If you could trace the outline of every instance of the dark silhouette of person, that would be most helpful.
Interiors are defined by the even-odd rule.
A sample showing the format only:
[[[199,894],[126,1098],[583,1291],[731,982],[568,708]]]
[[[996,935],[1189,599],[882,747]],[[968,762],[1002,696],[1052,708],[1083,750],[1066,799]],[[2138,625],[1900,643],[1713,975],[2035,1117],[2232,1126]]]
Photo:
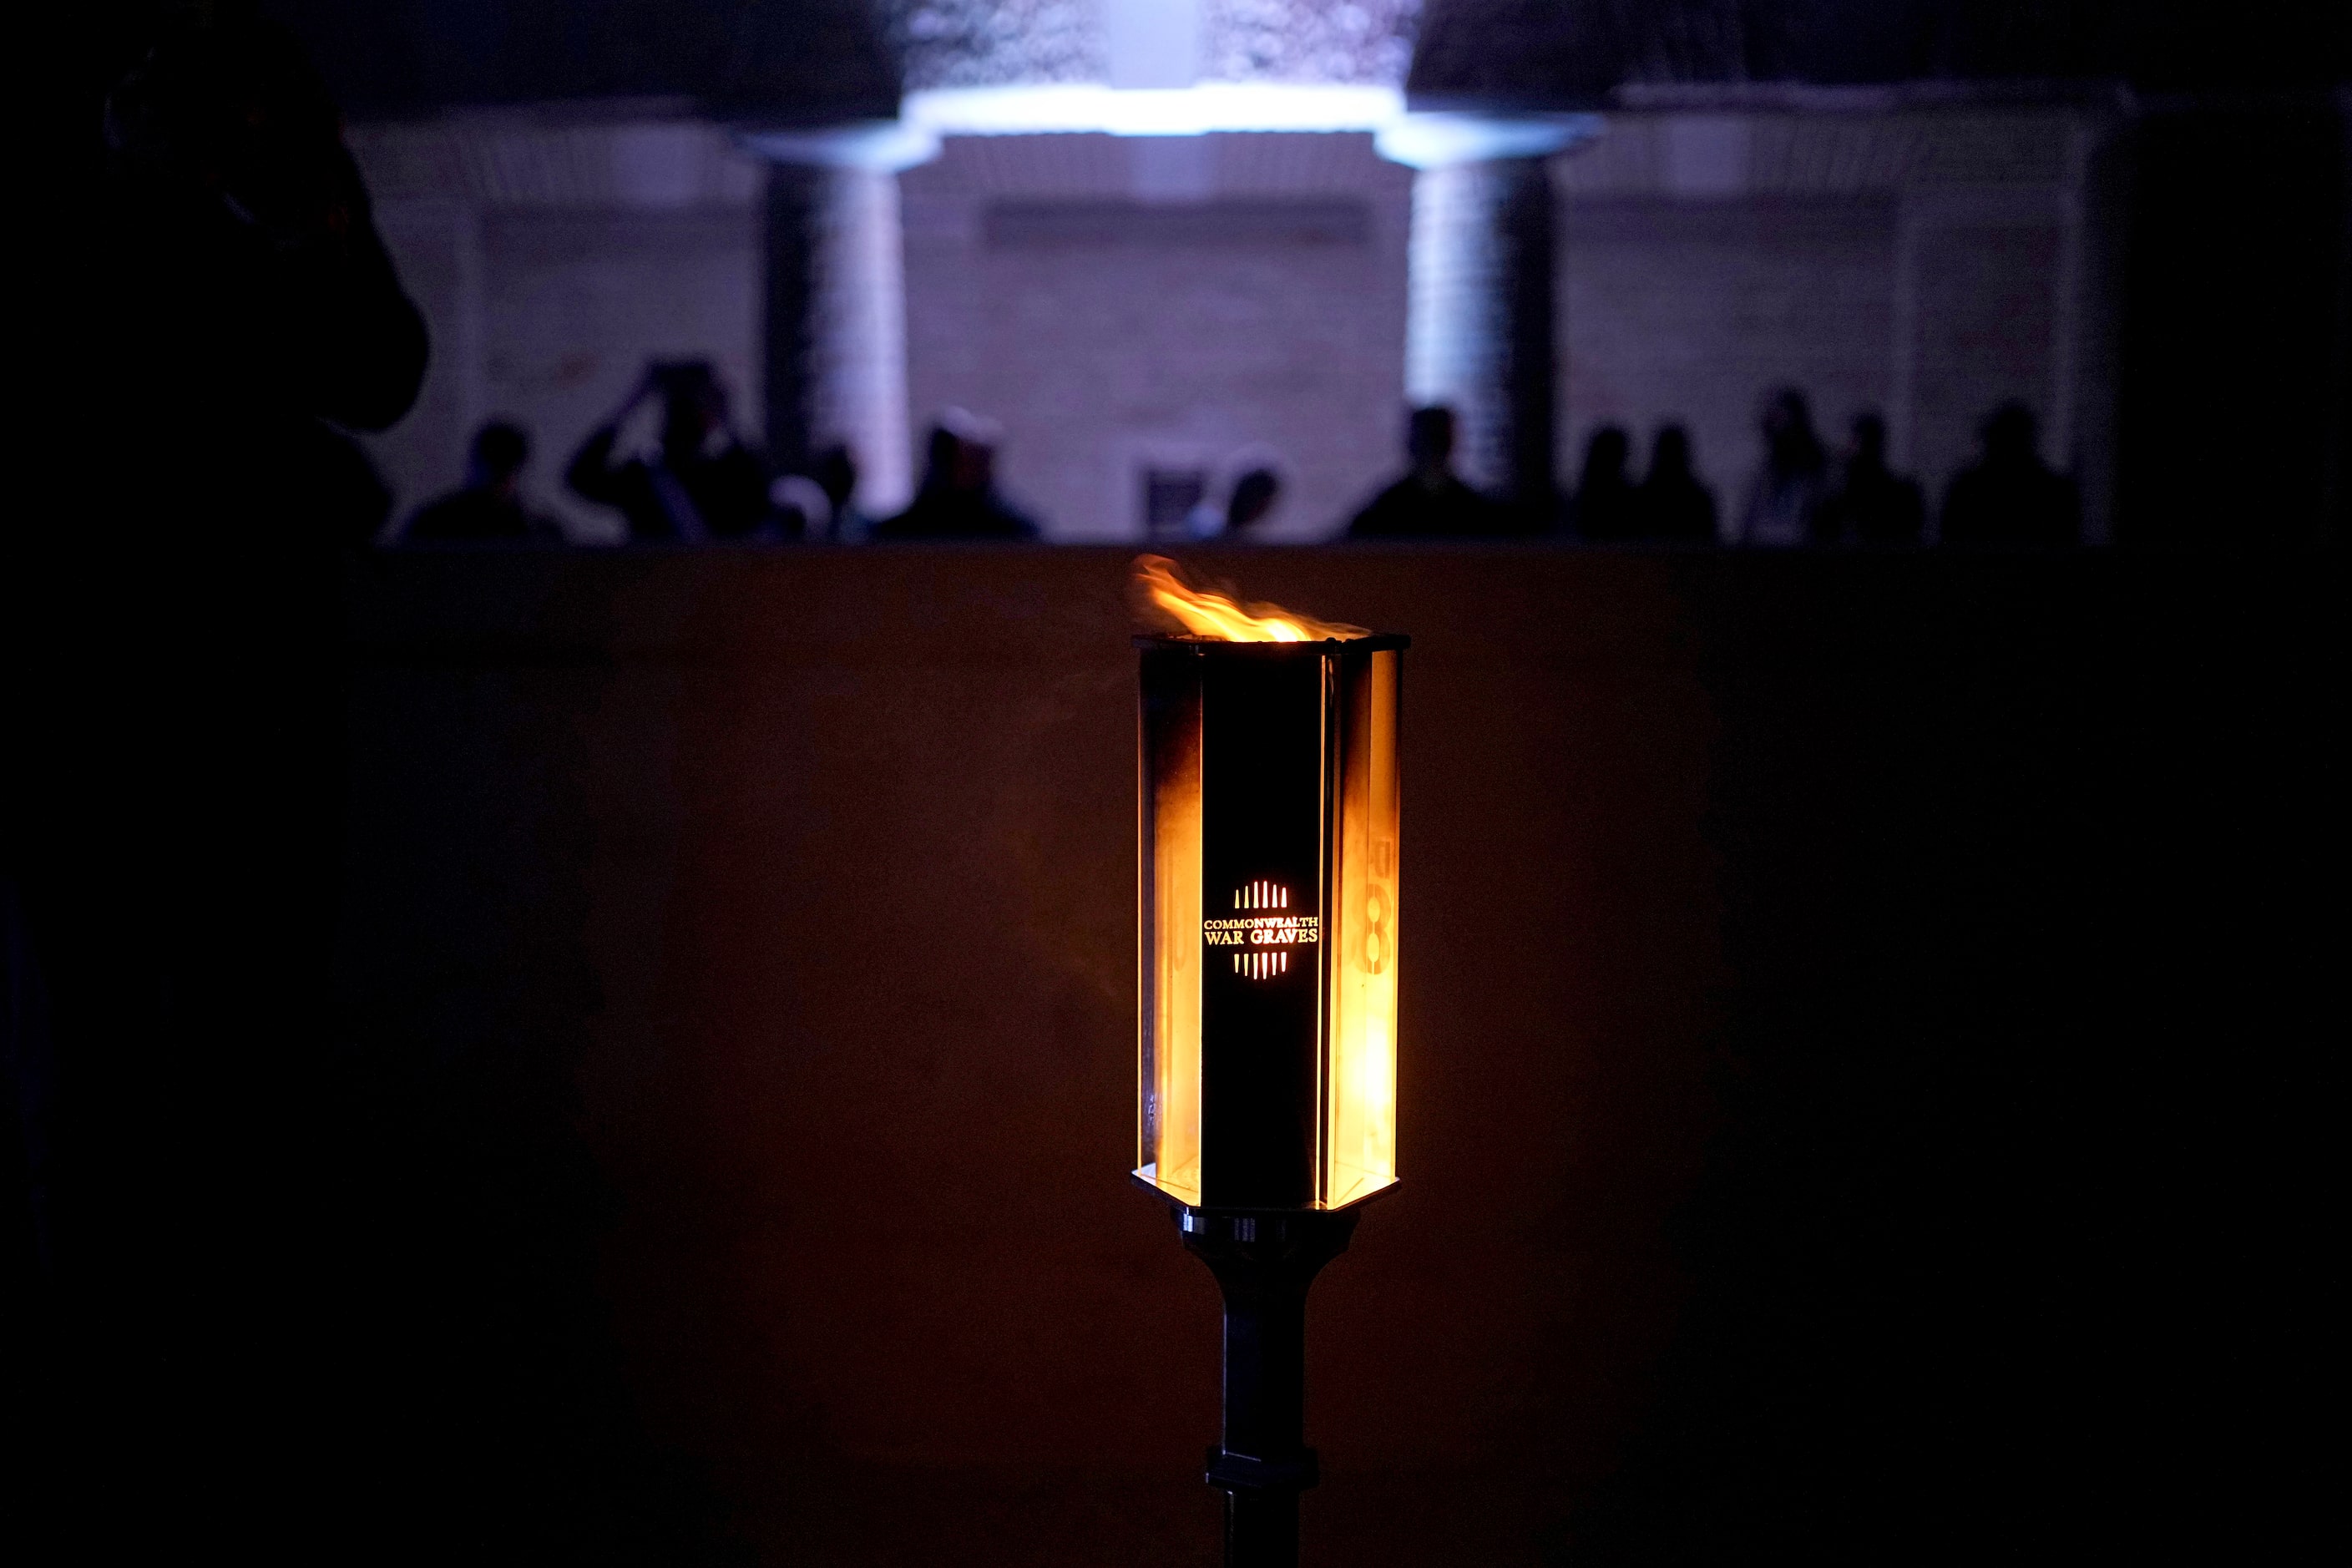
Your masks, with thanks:
[[[950,540],[1033,540],[1040,536],[1037,523],[1003,499],[993,480],[997,427],[958,408],[945,412],[929,437],[925,477],[908,509],[873,527],[872,538],[885,541]]]
[[[574,492],[593,502],[617,508],[626,520],[631,542],[735,541],[778,531],[770,507],[768,469],[764,460],[740,439],[730,426],[726,392],[708,361],[655,362],[615,413],[588,437],[567,469],[566,482]],[[663,407],[659,446],[654,455],[614,461],[622,426],[642,404],[657,396]]]
[[[1635,538],[1638,525],[1635,491],[1628,471],[1632,446],[1626,431],[1614,425],[1603,425],[1594,431],[1588,441],[1583,463],[1572,505],[1573,531],[1584,540],[1598,542],[1622,542]]]
[[[345,788],[342,601],[349,552],[381,529],[389,497],[347,430],[383,430],[409,410],[425,371],[426,333],[380,238],[331,95],[291,32],[227,0],[216,5],[112,8],[83,55],[42,59],[70,117],[38,128],[26,173],[48,184],[17,248],[57,271],[26,321],[28,438],[70,500],[11,508],[0,566],[0,636],[8,641],[7,783],[0,792],[0,1073],[43,1131],[40,1176],[12,1219],[40,1237],[37,1258],[5,1291],[19,1337],[11,1423],[30,1436],[19,1538],[89,1529],[101,1490],[142,1504],[94,1525],[112,1553],[141,1561],[215,1550],[270,1562],[306,1556],[338,1521],[393,1505],[369,1488],[372,1348],[398,1334],[353,1285],[359,1233],[391,1229],[350,1205],[353,1111],[331,1074],[343,1045],[331,984]]]
[[[1657,431],[1648,470],[1635,498],[1640,537],[1655,541],[1710,545],[1718,542],[1717,504],[1714,494],[1696,475],[1688,431],[1679,424],[1667,424]]]
[[[1459,538],[1488,536],[1510,531],[1504,510],[1455,475],[1452,466],[1456,424],[1452,409],[1436,405],[1413,409],[1408,417],[1406,443],[1408,472],[1379,492],[1351,521],[1346,533],[1352,539]]]
[[[407,411],[421,381],[425,353],[425,329],[375,232],[367,195],[341,136],[340,112],[293,35],[226,5],[175,11],[145,58],[112,87],[101,119],[108,159],[89,285],[110,301],[89,362],[117,353],[104,402],[115,422],[142,426],[151,458],[113,470],[124,481],[170,473],[169,488],[190,500],[228,488],[245,492],[239,518],[222,520],[244,537],[290,526],[305,547],[317,543],[322,523],[338,547],[372,540],[388,513],[391,497],[347,429],[381,430]],[[187,516],[177,503],[156,518]]]
[[[2051,469],[2039,455],[2037,420],[2027,405],[2011,399],[1992,409],[1979,428],[1982,452],[1978,461],[1957,474],[1948,489],[1942,516],[1942,539],[1946,543],[2060,545],[2077,542],[2080,506],[2074,480]]]
[[[1826,491],[1827,456],[1811,423],[1808,402],[1801,390],[1783,386],[1768,396],[1759,424],[1764,445],[1763,459],[1751,480],[1738,521],[1735,542],[1753,547],[1783,548],[1807,544],[1814,540],[1820,506]]]
[[[854,504],[860,475],[854,452],[845,444],[835,443],[823,449],[810,466],[810,476],[825,496],[830,506],[830,538],[838,542],[858,542],[869,537],[874,521]]]
[[[1281,496],[1280,478],[1269,468],[1256,466],[1241,474],[1234,481],[1228,498],[1223,530],[1227,537],[1244,540],[1255,537],[1254,531],[1272,513]]]
[[[520,485],[529,459],[530,445],[526,433],[515,424],[495,420],[481,426],[471,444],[467,486],[421,508],[403,530],[401,542],[426,543],[561,541],[561,530],[551,520],[527,508]]]
[[[1843,460],[1837,488],[1823,500],[1818,521],[1818,535],[1825,542],[1880,545],[1918,543],[1924,517],[1923,492],[1915,479],[1893,473],[1886,461],[1886,427],[1881,416],[1864,411],[1852,424],[1852,444]]]

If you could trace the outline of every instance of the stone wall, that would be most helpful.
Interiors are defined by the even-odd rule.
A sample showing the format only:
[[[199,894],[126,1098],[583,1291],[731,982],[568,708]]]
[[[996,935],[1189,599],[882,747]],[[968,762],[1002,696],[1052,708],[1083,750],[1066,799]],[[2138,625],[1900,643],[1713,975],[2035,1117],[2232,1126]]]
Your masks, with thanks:
[[[1692,429],[1700,465],[1727,512],[1758,458],[1757,412],[1763,395],[1784,382],[1807,391],[1822,432],[1835,442],[1856,412],[1885,415],[1895,467],[1916,473],[1933,497],[1974,454],[1976,425],[1996,402],[2022,398],[2041,418],[2045,457],[2084,479],[2091,537],[2105,538],[2113,462],[2105,296],[2090,271],[2102,216],[2087,199],[2084,177],[2104,122],[2076,110],[1897,109],[1822,96],[1830,107],[1617,114],[1596,142],[1559,160],[1563,478],[1598,424],[1624,424],[1643,446],[1659,423],[1678,419]]]
[[[1628,426],[1642,450],[1662,421],[1685,422],[1727,516],[1755,460],[1758,400],[1783,381],[1804,388],[1832,440],[1865,407],[1887,416],[1895,460],[1937,493],[1973,452],[1975,424],[2000,399],[2022,397],[2042,417],[2047,456],[2083,479],[2091,537],[2105,538],[2112,484],[2112,331],[2098,265],[2114,246],[2085,178],[2104,122],[2074,109],[1909,106],[1885,94],[1815,94],[1805,104],[1657,104],[1612,115],[1600,139],[1555,161],[1559,474],[1571,483],[1589,434],[1604,421]],[[908,404],[914,438],[950,405],[1003,423],[1002,479],[1058,540],[1141,538],[1150,475],[1198,483],[1213,505],[1239,468],[1266,463],[1286,481],[1268,539],[1324,537],[1395,468],[1402,405],[1412,173],[1378,158],[1370,135],[1329,133],[1132,138],[1077,134],[949,138],[937,160],[898,176],[905,237]],[[416,413],[373,446],[404,511],[458,479],[467,434],[484,417],[516,417],[539,443],[533,489],[581,542],[615,538],[615,520],[560,494],[562,461],[655,355],[716,360],[747,435],[764,429],[762,167],[709,124],[626,120],[559,125],[508,114],[363,130],[353,138],[387,237],[434,329],[435,363]]]
[[[1269,537],[1313,538],[1330,531],[1399,460],[1409,172],[1378,160],[1366,134],[1129,139],[1069,135],[950,140],[940,161],[902,175],[907,231],[911,395],[917,427],[950,404],[1003,421],[1007,435],[1000,469],[1010,491],[1044,515],[1055,538],[1139,537],[1146,470],[1205,473],[1214,491],[1239,463],[1271,462],[1286,483]]]
[[[735,424],[753,438],[761,428],[761,167],[712,127],[688,121],[549,124],[519,113],[357,130],[352,144],[375,197],[378,224],[433,333],[432,364],[416,409],[370,447],[395,493],[397,517],[462,480],[467,438],[482,420],[501,416],[523,425],[535,445],[526,489],[581,543],[618,540],[618,517],[568,496],[561,471],[576,445],[622,400],[652,357],[712,359],[733,396]]]

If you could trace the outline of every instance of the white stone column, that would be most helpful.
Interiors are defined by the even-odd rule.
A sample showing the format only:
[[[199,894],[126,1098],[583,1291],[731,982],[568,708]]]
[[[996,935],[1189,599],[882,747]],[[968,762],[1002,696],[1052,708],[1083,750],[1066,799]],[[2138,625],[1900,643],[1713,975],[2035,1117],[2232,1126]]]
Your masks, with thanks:
[[[1553,197],[1547,159],[1597,134],[1599,116],[1576,114],[1507,117],[1455,113],[1410,114],[1378,135],[1381,154],[1417,170],[1410,243],[1406,395],[1412,405],[1445,404],[1456,414],[1456,468],[1474,486],[1548,517],[1555,497],[1556,401]]]
[[[848,446],[861,475],[856,504],[871,517],[899,510],[911,497],[913,463],[908,404],[906,307],[898,174],[936,154],[936,138],[894,121],[815,130],[746,133],[742,142],[770,163],[767,201],[765,322],[767,432],[772,456],[782,468],[797,467],[834,442]]]

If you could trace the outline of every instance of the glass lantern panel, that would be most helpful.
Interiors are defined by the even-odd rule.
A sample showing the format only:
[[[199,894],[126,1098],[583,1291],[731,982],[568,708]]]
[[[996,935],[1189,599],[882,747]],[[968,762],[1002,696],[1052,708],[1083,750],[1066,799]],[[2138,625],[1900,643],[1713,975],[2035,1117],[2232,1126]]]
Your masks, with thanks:
[[[1325,1203],[1336,1208],[1369,1195],[1396,1181],[1395,1141],[1400,799],[1398,767],[1398,732],[1402,655],[1384,650],[1342,661],[1337,820],[1334,826],[1337,892],[1330,960],[1330,1041]]]
[[[1139,1174],[1188,1205],[1202,1202],[1202,773],[1200,660],[1187,656],[1147,655],[1143,661],[1139,896],[1142,902],[1139,952]]]

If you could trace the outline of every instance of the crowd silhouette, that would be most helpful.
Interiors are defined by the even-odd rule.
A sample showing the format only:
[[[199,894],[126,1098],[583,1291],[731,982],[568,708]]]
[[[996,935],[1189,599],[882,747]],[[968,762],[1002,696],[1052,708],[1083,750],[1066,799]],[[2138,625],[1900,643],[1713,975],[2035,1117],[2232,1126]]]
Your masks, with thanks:
[[[655,363],[610,419],[593,431],[567,468],[566,484],[583,499],[620,510],[634,542],[702,542],[783,533],[786,515],[771,504],[769,466],[731,428],[725,389],[707,361]],[[637,410],[657,399],[662,411],[658,446],[648,454],[615,460],[623,426]]]
[[[1759,417],[1759,457],[1727,527],[1719,520],[1714,492],[1698,475],[1689,432],[1676,422],[1657,428],[1646,473],[1637,483],[1630,476],[1631,437],[1620,426],[1603,424],[1590,436],[1577,488],[1562,501],[1562,531],[1588,543],[1651,542],[1769,549],[1916,546],[1929,542],[1925,492],[1919,481],[1891,468],[1885,416],[1867,409],[1853,416],[1845,447],[1832,453],[1815,431],[1809,400],[1800,389],[1784,385],[1767,395]],[[1979,456],[1952,478],[1937,517],[1937,542],[1957,545],[2067,545],[2080,540],[2079,500],[2073,480],[2052,468],[2040,454],[2037,421],[2028,405],[2011,399],[1990,410],[1979,426]]]
[[[1911,544],[1920,541],[1924,521],[1923,493],[1916,480],[1892,472],[1886,458],[1886,431],[1884,419],[1874,413],[1863,413],[1853,419],[1851,441],[1838,488],[1825,500],[1816,535],[1827,542],[1874,544]]]
[[[993,468],[1002,433],[993,423],[952,407],[944,413],[929,436],[925,475],[916,496],[905,510],[873,526],[871,537],[886,541],[974,539],[1016,541],[1037,539],[1041,531],[1035,521],[1007,500],[997,488]]]
[[[1508,504],[1474,489],[1453,469],[1454,416],[1441,405],[1413,409],[1407,426],[1407,473],[1380,491],[1349,523],[1349,539],[1447,539],[1545,535],[1599,544],[1651,543],[1780,550],[1844,546],[1916,546],[1929,541],[1923,488],[1890,466],[1886,421],[1873,409],[1853,416],[1846,447],[1833,453],[1816,432],[1810,401],[1800,388],[1781,385],[1767,394],[1759,416],[1759,455],[1733,514],[1720,514],[1714,490],[1700,475],[1689,430],[1673,420],[1656,427],[1645,472],[1633,475],[1633,437],[1621,425],[1602,424],[1588,436],[1576,483],[1552,509]],[[1980,454],[1951,479],[1938,519],[1941,543],[2063,546],[2079,541],[2079,502],[2074,483],[2041,458],[2036,420],[2027,405],[2012,399],[1990,410],[1979,427]]]
[[[1627,433],[1616,426],[1603,426],[1589,439],[1579,482],[1567,508],[1573,529],[1585,537],[1598,542],[1637,538],[1642,531],[1642,521],[1637,515],[1637,491],[1628,474],[1632,446]]]
[[[1478,537],[1507,531],[1501,508],[1454,472],[1455,420],[1452,410],[1442,405],[1412,409],[1406,426],[1407,472],[1378,493],[1349,523],[1348,536],[1354,539],[1388,539],[1423,537]]]
[[[1714,493],[1699,480],[1693,466],[1692,445],[1687,430],[1677,423],[1661,426],[1654,438],[1650,467],[1636,494],[1636,514],[1647,538],[1670,542],[1711,544],[1717,537],[1717,510]]]
[[[403,537],[421,542],[458,543],[562,539],[560,527],[553,520],[529,508],[521,487],[530,455],[529,437],[519,426],[503,420],[488,423],[477,434],[471,447],[466,486],[421,509],[407,523]]]
[[[1979,428],[1982,457],[1953,479],[1943,510],[1943,536],[1948,543],[2060,544],[2074,542],[2077,535],[2079,501],[2072,480],[2052,470],[2040,456],[2036,418],[2024,404],[2011,400],[1993,409]]]
[[[1575,483],[1549,505],[1489,495],[1456,469],[1456,415],[1440,404],[1411,408],[1404,424],[1404,469],[1349,515],[1339,533],[1349,541],[1545,539],[1611,545],[1645,544],[1778,550],[1925,545],[2064,546],[2080,541],[2077,488],[2041,456],[2038,420],[2023,401],[2002,401],[1980,420],[1978,456],[1952,477],[1932,518],[1922,482],[1894,468],[1885,416],[1866,408],[1850,417],[1845,443],[1833,450],[1818,432],[1807,394],[1786,384],[1769,391],[1759,406],[1757,459],[1728,513],[1705,477],[1689,427],[1675,419],[1657,425],[1639,473],[1632,432],[1607,422],[1589,433]],[[589,434],[565,468],[565,485],[577,500],[618,514],[627,543],[1038,541],[1047,534],[1038,519],[1006,495],[996,478],[1003,427],[960,407],[942,410],[927,435],[922,481],[903,510],[876,518],[860,506],[858,455],[842,442],[823,447],[797,471],[782,471],[732,426],[727,389],[708,360],[654,361],[614,412]],[[431,545],[562,542],[565,531],[525,495],[530,435],[503,418],[476,433],[463,487],[418,510],[396,535],[400,543]],[[1286,489],[1271,449],[1252,446],[1227,461],[1227,474],[1184,518],[1184,533],[1196,541],[1265,542]]]

